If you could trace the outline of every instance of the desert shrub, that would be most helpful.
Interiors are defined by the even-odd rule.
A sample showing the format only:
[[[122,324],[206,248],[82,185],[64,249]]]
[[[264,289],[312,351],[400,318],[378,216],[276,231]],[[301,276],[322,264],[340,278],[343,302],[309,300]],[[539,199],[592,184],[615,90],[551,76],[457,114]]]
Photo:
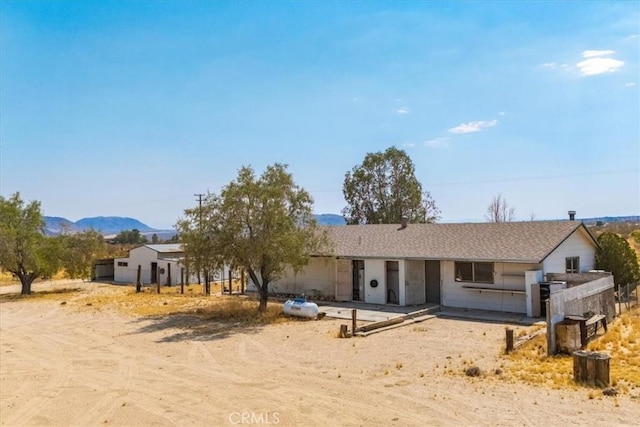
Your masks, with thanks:
[[[472,377],[477,377],[481,375],[481,371],[479,367],[475,366],[470,366],[472,367],[468,367],[465,371],[465,375]]]

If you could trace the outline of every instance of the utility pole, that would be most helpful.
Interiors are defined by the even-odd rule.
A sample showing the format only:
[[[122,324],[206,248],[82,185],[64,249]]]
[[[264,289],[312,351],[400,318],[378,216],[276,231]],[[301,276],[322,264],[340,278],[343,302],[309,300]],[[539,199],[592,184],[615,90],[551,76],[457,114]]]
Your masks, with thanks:
[[[193,194],[197,198],[199,205],[199,217],[198,228],[201,240],[202,236],[202,201],[205,194],[199,193]],[[197,270],[198,284],[202,283],[201,282],[201,266],[199,260],[196,265],[197,265]],[[205,288],[204,293],[208,295],[208,282],[206,277],[205,279]],[[200,259],[199,255],[196,259]]]

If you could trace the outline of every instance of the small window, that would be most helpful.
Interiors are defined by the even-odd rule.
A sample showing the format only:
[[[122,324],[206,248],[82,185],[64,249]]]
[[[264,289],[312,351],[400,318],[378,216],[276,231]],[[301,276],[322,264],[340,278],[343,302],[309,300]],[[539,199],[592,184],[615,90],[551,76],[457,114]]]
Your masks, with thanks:
[[[120,260],[117,264],[118,267],[128,267],[128,262],[120,262]]]
[[[579,257],[569,257],[571,258],[566,258],[566,273],[579,273],[580,271],[579,261]]]
[[[455,262],[455,280],[458,282],[468,282],[487,283],[492,284],[494,281],[493,273],[494,267],[494,263],[482,262]]]
[[[459,282],[463,281],[472,282],[473,280],[473,263],[469,262],[456,262],[455,264],[456,276],[455,280]]]

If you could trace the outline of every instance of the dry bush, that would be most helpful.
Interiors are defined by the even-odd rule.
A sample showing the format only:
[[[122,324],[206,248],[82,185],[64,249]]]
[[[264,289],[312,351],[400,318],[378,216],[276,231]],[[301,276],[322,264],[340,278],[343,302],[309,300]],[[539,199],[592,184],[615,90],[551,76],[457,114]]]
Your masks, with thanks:
[[[608,332],[594,339],[588,346],[588,350],[605,352],[611,356],[610,371],[612,385],[617,386],[619,392],[629,392],[635,390],[636,394],[640,393],[640,310],[634,309],[624,314],[609,325]],[[547,356],[546,339],[545,335],[539,335],[512,353],[502,356],[509,361],[505,370],[511,377],[525,382],[555,388],[577,388],[573,378],[573,358],[569,355]]]
[[[480,368],[477,366],[470,366],[472,367],[468,367],[465,371],[465,375],[467,376],[474,377],[479,377],[481,374],[482,373]]]

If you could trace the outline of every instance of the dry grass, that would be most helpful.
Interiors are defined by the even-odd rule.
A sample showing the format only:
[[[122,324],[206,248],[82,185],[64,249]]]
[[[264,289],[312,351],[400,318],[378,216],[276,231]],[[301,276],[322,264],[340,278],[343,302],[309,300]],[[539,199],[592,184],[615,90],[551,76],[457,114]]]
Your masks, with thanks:
[[[608,332],[598,337],[588,345],[588,349],[594,351],[601,351],[610,355],[610,373],[612,385],[616,387],[622,393],[629,393],[635,396],[640,396],[640,310],[634,309],[624,314],[609,325]],[[524,345],[515,352],[501,357],[509,360],[505,372],[508,378],[533,384],[545,386],[556,389],[565,388],[578,389],[573,379],[573,361],[570,355],[547,356],[546,335],[540,335]]]
[[[212,295],[204,296],[201,285],[185,286],[185,294],[180,294],[180,287],[161,287],[161,294],[156,294],[156,287],[144,287],[140,293],[136,293],[133,286],[115,286],[92,284],[82,288],[76,287],[34,292],[30,295],[24,296],[15,293],[0,295],[0,301],[39,301],[44,300],[59,301],[61,305],[84,311],[102,311],[115,310],[128,315],[143,317],[157,317],[181,314],[190,314],[205,320],[210,320],[244,325],[273,323],[287,320],[282,313],[282,305],[278,303],[269,303],[264,313],[258,313],[258,301],[244,296],[219,295],[221,285],[212,285]]]

